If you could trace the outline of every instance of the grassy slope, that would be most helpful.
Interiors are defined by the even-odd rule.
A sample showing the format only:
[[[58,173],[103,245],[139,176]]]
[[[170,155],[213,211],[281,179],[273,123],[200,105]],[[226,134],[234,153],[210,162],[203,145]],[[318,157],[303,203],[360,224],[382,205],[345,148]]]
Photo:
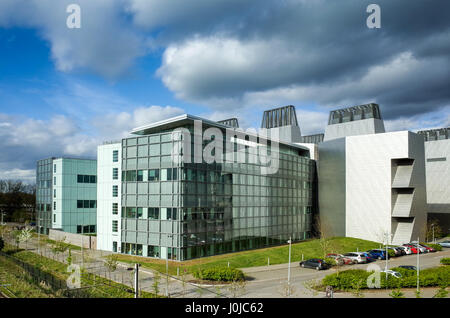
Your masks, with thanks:
[[[7,245],[3,252],[7,253],[25,262],[34,266],[47,273],[51,273],[54,277],[65,280],[69,277],[69,273],[66,272],[67,265],[39,255],[29,251],[21,250],[16,251],[14,247]],[[134,294],[124,291],[130,289],[129,287],[110,281],[96,275],[96,284],[99,288],[90,288],[89,291],[90,297],[97,297],[132,298]],[[82,277],[82,286],[91,285],[93,284],[92,278]],[[141,297],[152,297],[153,295],[144,291]]]
[[[169,262],[169,273],[173,275],[177,273],[177,266],[181,270],[185,269],[189,272],[198,267],[227,266],[229,261],[230,267],[241,268],[260,266],[266,266],[270,257],[270,265],[286,263],[288,262],[289,249],[288,245],[281,246],[240,252],[209,257],[202,258],[183,262]],[[354,251],[365,251],[374,248],[378,248],[381,244],[374,242],[352,238],[337,237],[329,239],[329,244],[328,253],[342,253]],[[320,241],[316,239],[304,242],[296,243],[292,245],[291,258],[292,263],[302,260],[302,253],[305,259],[324,256]],[[165,273],[166,269],[165,260],[152,259],[143,257],[136,257],[125,255],[117,255],[120,261],[131,263],[139,262],[142,266],[156,270]]]
[[[8,289],[7,291],[5,287],[0,287],[3,293],[9,297],[30,298],[43,298],[54,297],[54,293],[39,286],[31,282],[29,279],[30,278],[24,270],[13,262],[5,258],[0,257],[0,283],[1,285],[5,284]],[[8,291],[9,290],[15,295],[11,295]]]

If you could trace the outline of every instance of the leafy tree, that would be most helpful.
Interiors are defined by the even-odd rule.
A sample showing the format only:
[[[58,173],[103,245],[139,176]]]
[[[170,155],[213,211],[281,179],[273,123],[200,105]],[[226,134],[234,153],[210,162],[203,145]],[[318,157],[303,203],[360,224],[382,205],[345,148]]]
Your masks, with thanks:
[[[19,242],[23,242],[26,244],[25,248],[27,251],[27,245],[28,241],[32,238],[32,230],[28,228],[21,230],[18,236]]]
[[[109,273],[110,278],[111,280],[111,273],[117,270],[118,264],[118,256],[114,254],[112,254],[107,256],[105,262],[104,260],[104,264]]]

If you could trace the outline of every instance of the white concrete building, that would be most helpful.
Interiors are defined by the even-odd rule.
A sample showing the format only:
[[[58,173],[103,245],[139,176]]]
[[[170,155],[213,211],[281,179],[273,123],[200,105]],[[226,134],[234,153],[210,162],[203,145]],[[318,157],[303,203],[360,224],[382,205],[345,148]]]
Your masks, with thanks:
[[[437,220],[443,231],[450,232],[450,128],[432,129],[431,130],[421,131],[417,132],[424,137],[425,143],[426,171],[427,204],[428,220]]]
[[[120,252],[121,242],[121,155],[121,142],[115,143],[108,143],[98,146],[97,187],[97,226],[98,230],[97,239],[97,249],[102,250],[106,250],[116,252]]]
[[[366,126],[365,120],[361,120],[361,132],[356,129],[358,121],[352,119],[353,125],[352,136],[336,138],[327,138],[328,129],[325,134],[325,141],[319,145],[318,181],[319,211],[321,221],[325,231],[330,235],[353,237],[380,242],[385,241],[387,234],[389,243],[396,244],[405,243],[423,236],[423,232],[426,222],[426,201],[424,145],[422,137],[414,133],[405,131],[386,133],[376,133],[375,129],[371,134],[364,134]]]

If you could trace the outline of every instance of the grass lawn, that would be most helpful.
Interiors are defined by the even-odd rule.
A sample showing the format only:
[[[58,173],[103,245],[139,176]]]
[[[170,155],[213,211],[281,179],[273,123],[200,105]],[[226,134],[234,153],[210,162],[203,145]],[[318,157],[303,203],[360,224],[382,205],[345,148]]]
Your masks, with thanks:
[[[0,285],[8,285],[6,286],[0,286],[0,290],[8,297],[28,298],[48,298],[55,297],[55,293],[36,284],[32,282],[28,274],[19,266],[12,261],[6,258],[0,256]]]
[[[39,269],[43,272],[53,275],[57,279],[66,281],[70,274],[66,271],[68,265],[39,255],[29,251],[21,250],[23,249],[16,250],[16,248],[7,244],[3,250],[3,252],[19,259]],[[81,287],[86,286],[93,285],[93,280],[95,276],[95,283],[97,287],[93,288],[85,288],[88,297],[110,298],[108,297],[117,298],[133,298],[134,294],[130,292],[130,287],[110,281],[97,275],[91,275],[83,274],[81,280]],[[152,298],[153,294],[143,291],[141,297],[148,298]],[[5,257],[0,256],[0,259],[5,259]]]
[[[177,268],[180,268],[180,274],[183,269],[190,273],[197,268],[202,268],[220,266],[228,266],[229,261],[230,267],[237,268],[241,268],[261,266],[266,266],[270,257],[270,265],[288,263],[289,245],[285,245],[275,247],[239,252],[208,257],[182,262],[173,262],[169,261],[169,272],[172,276],[177,274]],[[352,238],[337,237],[329,239],[327,253],[344,253],[354,251],[365,251],[375,248],[379,248],[380,244],[375,242]],[[292,244],[291,261],[296,262],[301,260],[303,255],[304,259],[320,257],[323,257],[323,250],[318,239],[311,240]],[[139,263],[143,266],[164,273],[166,272],[166,264],[165,260],[160,260],[143,257],[138,257],[118,254],[118,261],[130,263]]]

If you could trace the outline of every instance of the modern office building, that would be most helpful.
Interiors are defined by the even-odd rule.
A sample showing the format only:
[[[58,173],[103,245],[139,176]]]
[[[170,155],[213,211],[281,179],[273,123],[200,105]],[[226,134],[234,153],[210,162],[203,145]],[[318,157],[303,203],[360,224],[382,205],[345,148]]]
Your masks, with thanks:
[[[117,142],[111,142],[98,146],[97,175],[98,173],[97,186],[97,225],[98,229],[97,236],[97,248],[101,250],[106,250],[116,252],[121,252],[121,188],[122,184],[121,180],[122,170],[121,161],[122,144],[120,140]]]
[[[116,144],[100,146],[98,158],[99,183],[98,240],[99,248],[114,250],[113,243],[118,242],[117,251],[122,253],[167,259],[183,260],[286,243],[291,237],[294,242],[310,238],[311,231],[315,162],[311,160],[308,148],[288,142],[279,142],[266,136],[236,131],[237,121],[229,120],[219,123],[188,115],[183,115],[134,129],[131,137],[122,140],[120,147]],[[115,175],[115,167],[121,171],[121,185],[111,177]],[[114,165],[113,151],[118,151],[121,165]],[[115,210],[115,202],[120,206],[120,225]],[[213,163],[204,156],[209,153],[214,157]],[[117,189],[121,199],[113,199]],[[216,148],[208,148],[213,140]]]
[[[319,214],[323,230],[331,236],[347,236],[380,242],[388,240],[391,244],[398,244],[417,239],[423,230],[426,223],[425,159],[423,138],[417,134],[407,131],[385,133],[378,105],[368,104],[331,112],[328,126],[325,132],[324,142],[318,144],[319,150],[318,177]]]
[[[420,131],[417,133],[424,137],[425,145],[426,169],[427,208],[428,216],[429,220],[437,220],[440,226],[446,233],[450,232],[450,128],[437,129]]]
[[[76,233],[96,233],[97,188],[97,165],[96,160],[67,158],[49,158],[37,161],[36,188],[37,224],[38,228],[41,233],[48,234],[49,229],[58,229],[65,232]]]

